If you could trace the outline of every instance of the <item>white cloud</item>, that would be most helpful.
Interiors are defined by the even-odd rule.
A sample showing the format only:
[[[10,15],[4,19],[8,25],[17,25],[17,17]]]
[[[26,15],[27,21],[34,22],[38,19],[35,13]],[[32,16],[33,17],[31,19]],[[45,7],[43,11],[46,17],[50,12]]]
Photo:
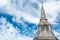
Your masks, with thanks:
[[[6,6],[9,2],[9,0],[0,0],[0,7]]]
[[[23,37],[19,37],[18,40],[33,40],[33,38],[29,37],[25,37],[27,36]]]
[[[53,31],[55,35],[57,38],[58,39],[60,40],[60,33],[56,31]]]
[[[15,29],[14,29],[13,25],[8,22],[7,22],[5,18],[2,18],[0,19],[2,24],[0,26],[1,30],[0,28],[0,40],[32,40],[34,38],[25,36],[20,35],[18,31]],[[6,23],[3,22],[4,20],[5,22]]]
[[[6,19],[2,17],[0,19],[0,23],[5,24],[6,24]]]

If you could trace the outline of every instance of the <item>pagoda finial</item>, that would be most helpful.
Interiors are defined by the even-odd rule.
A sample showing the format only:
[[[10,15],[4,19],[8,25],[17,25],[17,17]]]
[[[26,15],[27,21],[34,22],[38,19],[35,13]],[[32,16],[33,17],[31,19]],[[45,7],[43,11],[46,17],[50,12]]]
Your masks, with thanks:
[[[43,1],[41,1],[42,6],[43,5]]]
[[[41,19],[46,19],[45,10],[44,12],[43,2],[41,2]]]
[[[40,3],[43,4],[43,1]]]

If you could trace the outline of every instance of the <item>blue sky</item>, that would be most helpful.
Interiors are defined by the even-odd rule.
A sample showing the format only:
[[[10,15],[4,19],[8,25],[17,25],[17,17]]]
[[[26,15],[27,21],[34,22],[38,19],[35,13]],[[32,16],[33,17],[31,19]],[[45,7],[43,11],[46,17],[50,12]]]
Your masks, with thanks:
[[[34,37],[36,33],[40,18],[40,13],[41,15],[40,11],[41,13],[41,1],[45,2],[44,3],[43,5],[44,7],[45,13],[49,23],[51,24],[52,30],[55,36],[60,40],[60,0],[0,0],[0,40],[33,40]]]

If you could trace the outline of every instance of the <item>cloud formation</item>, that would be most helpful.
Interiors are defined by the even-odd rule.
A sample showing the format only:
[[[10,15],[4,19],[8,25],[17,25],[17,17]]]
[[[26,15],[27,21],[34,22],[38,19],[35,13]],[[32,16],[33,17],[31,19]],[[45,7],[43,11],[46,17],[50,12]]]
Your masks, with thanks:
[[[40,19],[40,12],[42,11],[40,10],[41,9],[41,1],[38,0],[2,0],[0,1],[0,15],[2,13],[7,14],[3,17],[0,18],[1,21],[0,21],[0,38],[1,38],[1,40],[27,40],[29,39],[32,40],[33,38],[32,38],[29,36],[29,37],[26,37],[27,34],[29,35],[30,32],[33,35],[33,32],[35,33],[37,28],[35,26],[37,26],[35,25],[35,26],[32,26],[32,24],[34,25],[34,24],[38,24],[39,23],[39,19]],[[58,27],[55,26],[57,29],[59,28],[60,31],[60,28],[58,24],[60,24],[59,22],[60,22],[58,19],[60,19],[60,18],[57,19],[57,17],[60,17],[58,14],[59,14],[59,10],[60,10],[60,1],[59,0],[57,1],[57,0],[46,0],[43,5],[44,5],[45,13],[46,13],[49,23],[51,23],[53,25],[53,28],[54,28],[54,25],[57,25]],[[54,34],[56,35],[57,38],[60,38],[60,34],[59,34],[60,32],[58,30],[55,29],[55,30],[53,29],[54,30]],[[8,14],[14,17],[10,18],[10,20],[7,21],[7,20],[10,16],[7,15]],[[25,36],[21,36],[21,34],[19,32],[21,32],[21,33],[26,33],[26,35]],[[16,29],[14,28],[14,24],[15,26],[17,25]],[[26,31],[23,31],[21,29],[25,28],[24,30]],[[20,23],[22,24],[20,25]],[[23,25],[22,27],[21,25]],[[27,31],[27,29],[29,30]],[[32,32],[31,30],[33,30]],[[23,18],[23,21],[22,18]],[[16,25],[15,25],[16,22]],[[20,29],[17,29],[20,28]],[[1,10],[1,9],[3,9]],[[5,16],[7,16],[5,17]],[[31,25],[29,26],[29,25]],[[19,27],[17,28],[17,27]],[[5,37],[3,38],[3,37]],[[4,17],[5,17],[5,18]],[[6,18],[7,17],[7,18]],[[32,27],[31,26],[32,26]],[[19,30],[19,31],[18,31]],[[10,39],[9,39],[10,38]]]

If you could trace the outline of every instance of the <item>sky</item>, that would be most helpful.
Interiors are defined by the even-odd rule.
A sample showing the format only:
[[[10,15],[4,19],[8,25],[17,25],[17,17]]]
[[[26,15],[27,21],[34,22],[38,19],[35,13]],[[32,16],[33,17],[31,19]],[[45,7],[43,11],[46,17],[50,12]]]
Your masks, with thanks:
[[[40,18],[41,12],[41,2],[43,1],[44,3],[43,4],[45,12],[47,18],[49,23],[51,24],[52,30],[54,34],[56,37],[57,38],[60,40],[60,0],[5,0],[0,0],[0,40],[33,40],[33,39],[36,34],[36,33],[38,26]]]

